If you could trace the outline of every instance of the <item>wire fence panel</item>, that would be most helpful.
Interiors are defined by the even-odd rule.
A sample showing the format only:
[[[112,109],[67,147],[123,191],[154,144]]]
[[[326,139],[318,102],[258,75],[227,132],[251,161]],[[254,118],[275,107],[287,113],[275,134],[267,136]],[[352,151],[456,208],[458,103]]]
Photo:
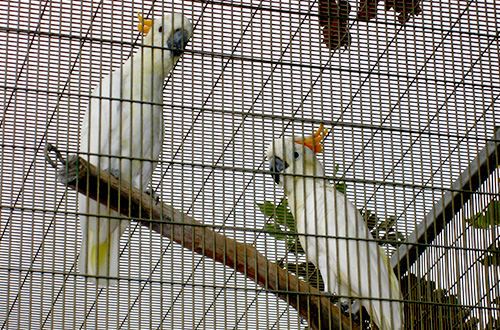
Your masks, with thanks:
[[[0,107],[0,329],[500,329],[500,202],[499,173],[500,127],[499,105],[500,87],[500,6],[494,1],[363,0],[258,1],[133,1],[116,2],[10,1],[0,2]],[[60,179],[71,172],[60,161],[55,170],[45,156],[54,154],[53,145],[65,161],[77,156],[90,162],[85,180],[79,176],[75,186]]]

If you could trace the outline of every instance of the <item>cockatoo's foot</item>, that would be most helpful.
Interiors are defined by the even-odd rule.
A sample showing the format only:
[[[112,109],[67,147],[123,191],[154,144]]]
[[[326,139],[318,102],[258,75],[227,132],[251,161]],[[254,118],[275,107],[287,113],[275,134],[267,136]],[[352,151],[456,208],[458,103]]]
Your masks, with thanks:
[[[354,322],[359,325],[359,316],[353,313],[351,313],[351,302],[348,300],[342,300],[339,305],[341,313],[348,317]]]
[[[152,188],[149,188],[144,191],[144,192],[151,196],[156,202],[157,205],[160,201],[160,196],[157,194],[156,193]]]
[[[358,315],[353,313],[351,315],[351,320],[357,324],[358,325],[360,325],[360,319]]]
[[[335,304],[339,299],[338,296],[337,297],[335,293],[332,294],[331,292],[327,291],[320,291],[320,293],[324,295],[328,295],[330,299],[331,302]]]
[[[351,303],[348,301],[340,301],[340,309],[341,313],[349,317],[350,315],[350,309]]]
[[[107,168],[109,169],[104,170],[108,172],[112,175],[117,179],[119,179],[120,175],[120,171],[117,169],[111,169]]]

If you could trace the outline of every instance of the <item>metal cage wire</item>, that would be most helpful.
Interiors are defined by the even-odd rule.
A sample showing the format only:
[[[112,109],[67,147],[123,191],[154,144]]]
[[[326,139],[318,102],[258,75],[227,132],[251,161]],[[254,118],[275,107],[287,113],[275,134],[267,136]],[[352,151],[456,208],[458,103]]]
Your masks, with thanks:
[[[500,305],[498,244],[500,215],[498,152],[500,119],[496,110],[500,93],[499,46],[500,6],[494,1],[420,1],[422,12],[401,24],[394,10],[384,10],[385,1],[379,1],[377,17],[367,22],[355,16],[362,1],[349,1],[352,10],[346,20],[351,44],[336,50],[329,49],[320,24],[319,1],[229,1],[128,1],[118,2],[8,1],[0,4],[5,15],[0,18],[1,61],[0,192],[0,323],[2,329],[137,329],[141,328],[214,329],[305,329],[310,326],[288,303],[231,268],[197,254],[133,221],[120,240],[119,285],[103,289],[92,285],[76,269],[82,233],[78,225],[78,194],[56,181],[56,172],[42,157],[46,142],[56,145],[65,157],[79,152],[81,124],[94,87],[141,47],[142,39],[136,28],[136,13],[155,19],[169,12],[181,12],[192,21],[194,33],[188,47],[163,85],[163,117],[166,124],[161,154],[150,184],[162,201],[236,241],[252,245],[269,260],[283,267],[305,263],[306,257],[289,246],[273,216],[265,215],[259,206],[266,202],[279,206],[284,195],[271,176],[265,159],[266,147],[275,137],[309,135],[321,124],[330,129],[319,158],[325,167],[325,176],[363,213],[394,267],[402,272],[398,275],[403,292],[406,329],[497,329]],[[294,271],[313,285],[311,274],[301,273]],[[362,323],[361,328],[376,328]]]

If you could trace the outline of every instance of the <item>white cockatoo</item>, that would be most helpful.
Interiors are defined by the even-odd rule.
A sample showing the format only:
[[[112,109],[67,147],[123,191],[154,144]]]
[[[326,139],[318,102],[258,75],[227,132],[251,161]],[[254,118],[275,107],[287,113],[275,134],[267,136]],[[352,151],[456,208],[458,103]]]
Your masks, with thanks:
[[[287,197],[289,206],[296,222],[296,228],[302,246],[305,250],[307,259],[315,264],[320,271],[325,284],[325,290],[346,297],[360,297],[362,304],[370,314],[375,324],[382,330],[402,330],[402,304],[396,300],[402,299],[398,281],[384,252],[374,240],[358,210],[343,194],[336,190],[325,177],[323,166],[315,154],[323,151],[321,143],[328,131],[321,126],[314,135],[306,136],[287,137],[274,140],[268,147],[267,153],[270,169],[276,183],[282,187]]]
[[[142,190],[146,190],[160,155],[164,134],[164,124],[162,110],[164,81],[181,55],[192,33],[192,26],[189,20],[182,15],[173,13],[156,20],[145,20],[140,16],[139,30],[146,34],[139,50],[125,62],[123,66],[104,78],[92,93],[89,107],[85,115],[81,130],[80,151],[82,156],[92,164],[102,169]],[[129,221],[117,219],[120,214],[80,194],[79,201],[80,222],[83,237],[78,264],[79,272],[86,276],[88,280],[100,286],[114,285],[117,280],[109,279],[118,277],[119,239],[129,225]]]

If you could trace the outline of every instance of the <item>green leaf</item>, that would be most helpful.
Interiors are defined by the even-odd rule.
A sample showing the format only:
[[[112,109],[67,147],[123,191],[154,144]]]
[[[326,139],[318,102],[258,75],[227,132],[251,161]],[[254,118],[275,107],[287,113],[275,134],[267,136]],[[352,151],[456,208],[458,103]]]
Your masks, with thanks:
[[[295,221],[291,212],[290,212],[286,198],[283,198],[280,202],[279,206],[276,207],[275,216],[276,214],[276,222],[285,226],[291,230],[289,231],[296,232],[295,227]]]
[[[473,227],[481,229],[487,229],[492,226],[500,225],[500,201],[496,200],[492,200],[485,209],[484,211],[480,212],[465,220],[466,222],[470,223]]]
[[[364,210],[359,210],[362,215],[365,222],[369,230],[371,230],[375,227],[379,220],[377,216],[369,210],[363,211]],[[378,237],[377,235],[376,239]]]
[[[289,235],[287,244],[288,252],[292,252],[294,254],[298,256],[305,254],[305,251],[302,246],[299,239],[294,235],[295,236],[290,236]]]
[[[486,267],[494,266],[499,267],[500,265],[500,241],[496,247],[494,242],[489,248],[488,248],[484,258],[478,261]]]
[[[377,230],[379,231],[381,230],[387,232],[391,230],[392,228],[396,223],[397,218],[394,216],[388,216],[385,221],[380,222],[377,226]]]
[[[314,287],[321,291],[325,291],[324,283],[319,271],[312,262],[302,262],[304,263],[297,264],[293,263],[289,263],[285,264],[285,268],[289,271],[295,274],[299,277],[304,279],[308,283]]]
[[[380,222],[372,232],[371,232],[374,237],[382,240],[379,244],[385,244],[385,241],[396,241],[404,240],[405,236],[401,233],[397,231],[393,228],[397,223],[397,218],[394,216],[388,216],[385,221]],[[386,242],[389,244],[395,245],[390,242]]]
[[[385,235],[386,241],[386,243],[396,248],[398,248],[400,244],[397,243],[400,242],[404,242],[406,238],[403,234],[397,231],[396,231]]]
[[[268,201],[263,202],[265,203],[257,203],[256,201],[256,204],[259,208],[262,213],[267,217],[269,217],[273,218],[275,214],[275,209],[276,209],[273,203]]]
[[[266,233],[275,238],[281,240],[288,238],[288,234],[282,230],[280,226],[277,224],[268,223],[265,225]]]
[[[336,190],[342,193],[342,194],[346,194],[345,193],[347,186],[345,182],[336,182],[334,185]],[[335,166],[333,175],[335,176],[338,173],[339,169],[339,164],[336,164]]]
[[[340,167],[339,164],[336,164],[334,170],[334,176],[337,172],[338,173]]]
[[[276,207],[272,202],[266,201],[263,203],[256,203],[262,213],[267,217],[274,220],[278,224],[282,225],[288,228],[291,232],[295,232],[295,221],[292,214],[289,209],[287,201],[284,196]]]
[[[344,181],[339,183],[335,184],[335,189],[343,194],[345,194],[345,193],[347,186]]]
[[[272,220],[271,222],[265,225],[265,229],[269,235],[275,238],[280,240],[287,239],[290,233],[295,233],[295,222],[293,217],[287,206],[287,202],[284,197],[280,202],[279,206],[277,208],[272,202],[266,201],[263,203],[256,203],[260,210],[264,215]],[[288,231],[284,230],[281,226],[287,227]]]

